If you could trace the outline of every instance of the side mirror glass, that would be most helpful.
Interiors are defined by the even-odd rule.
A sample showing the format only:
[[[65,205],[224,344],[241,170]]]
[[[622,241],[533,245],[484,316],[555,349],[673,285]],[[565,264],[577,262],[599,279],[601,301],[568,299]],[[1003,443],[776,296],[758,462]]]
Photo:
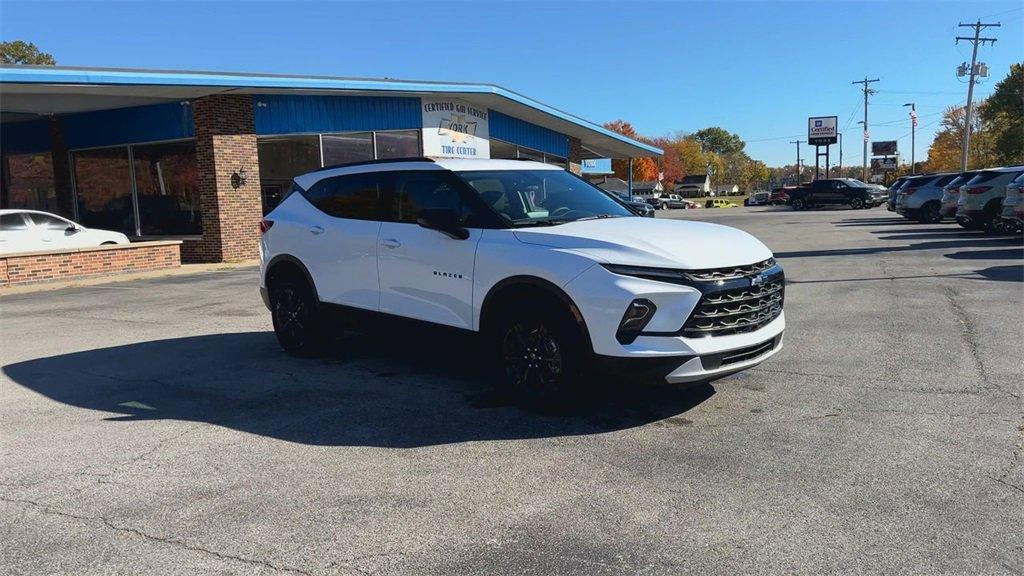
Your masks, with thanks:
[[[469,232],[466,228],[462,226],[460,215],[455,210],[449,209],[425,209],[420,211],[417,220],[417,224],[422,227],[440,232],[454,239],[465,240],[470,236]]]
[[[68,226],[65,230],[66,234],[74,234],[78,232],[79,230],[74,224]]]

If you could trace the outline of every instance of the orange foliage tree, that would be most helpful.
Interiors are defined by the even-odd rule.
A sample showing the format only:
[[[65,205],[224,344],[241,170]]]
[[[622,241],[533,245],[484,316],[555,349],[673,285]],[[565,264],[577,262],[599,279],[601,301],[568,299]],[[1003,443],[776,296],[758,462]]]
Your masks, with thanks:
[[[658,178],[658,166],[654,159],[646,157],[633,159],[633,181],[652,181]],[[605,128],[629,138],[650,144],[650,140],[639,135],[629,122],[620,119],[603,124]],[[613,159],[612,164],[613,170],[616,177],[628,181],[629,164],[628,160]]]

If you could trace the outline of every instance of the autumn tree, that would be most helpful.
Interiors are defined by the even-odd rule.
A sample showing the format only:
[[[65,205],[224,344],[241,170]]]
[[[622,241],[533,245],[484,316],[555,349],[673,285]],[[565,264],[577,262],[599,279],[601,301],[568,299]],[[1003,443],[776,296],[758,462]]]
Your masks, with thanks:
[[[961,154],[966,122],[965,106],[950,106],[945,110],[938,132],[929,148],[927,164],[927,171],[939,172],[959,171],[961,167]],[[982,119],[987,113],[987,102],[983,101],[978,104],[978,114],[972,117],[972,130],[968,160],[968,168],[984,167],[995,163],[991,149],[990,139]]]
[[[719,154],[723,156],[741,152],[745,146],[743,140],[736,134],[731,133],[724,129],[719,127],[711,127],[696,131],[693,135],[694,139],[701,145],[702,152]]]
[[[41,51],[32,43],[19,40],[0,42],[0,63],[5,64],[30,65],[55,65],[56,63],[52,55]]]
[[[633,158],[633,181],[652,181],[658,179],[658,166],[654,159],[646,157]],[[639,135],[629,122],[620,119],[603,124],[605,128],[632,139],[650,144],[649,140]],[[614,175],[623,180],[629,180],[629,161],[625,159],[613,159],[612,164]]]
[[[1009,74],[995,86],[995,90],[986,102],[986,106],[978,112],[989,135],[990,150],[994,164],[1005,165],[1024,163],[1024,63],[1011,64]]]

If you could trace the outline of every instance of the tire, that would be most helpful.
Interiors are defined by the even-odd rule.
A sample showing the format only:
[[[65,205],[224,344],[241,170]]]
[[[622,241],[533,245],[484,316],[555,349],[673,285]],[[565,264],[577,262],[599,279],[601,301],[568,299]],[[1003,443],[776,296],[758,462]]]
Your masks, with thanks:
[[[856,198],[851,199],[849,204],[851,208],[856,210],[863,209],[865,206],[864,200],[858,197],[854,197]]]
[[[942,218],[940,211],[940,204],[937,202],[928,202],[923,205],[919,211],[917,217],[917,221],[922,224],[932,224],[941,222]]]
[[[791,199],[791,207],[796,211],[801,211],[807,209],[806,204],[803,199],[799,198]]]
[[[998,211],[994,211],[986,210],[985,215],[985,219],[981,224],[981,230],[986,234],[1001,234],[1005,232],[1001,216],[1001,209]]]
[[[290,355],[306,358],[317,357],[324,352],[327,340],[319,306],[312,289],[305,280],[292,277],[286,277],[272,282],[268,288],[274,331],[280,345]]]
[[[489,339],[492,352],[497,359],[499,382],[504,391],[520,403],[536,406],[544,406],[566,399],[578,386],[583,376],[587,349],[583,336],[568,310],[553,303],[531,301],[508,307],[496,322]]]

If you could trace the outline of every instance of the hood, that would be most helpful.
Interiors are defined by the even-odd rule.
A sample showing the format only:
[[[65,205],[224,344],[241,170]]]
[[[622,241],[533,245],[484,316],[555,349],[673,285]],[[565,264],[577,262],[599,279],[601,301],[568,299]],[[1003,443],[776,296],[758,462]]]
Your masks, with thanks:
[[[572,222],[550,227],[540,227],[515,230],[514,234],[521,242],[578,252],[603,263],[639,266],[690,269],[703,269],[752,264],[772,257],[771,251],[755,237],[735,228],[710,223],[678,220],[623,217]]]

